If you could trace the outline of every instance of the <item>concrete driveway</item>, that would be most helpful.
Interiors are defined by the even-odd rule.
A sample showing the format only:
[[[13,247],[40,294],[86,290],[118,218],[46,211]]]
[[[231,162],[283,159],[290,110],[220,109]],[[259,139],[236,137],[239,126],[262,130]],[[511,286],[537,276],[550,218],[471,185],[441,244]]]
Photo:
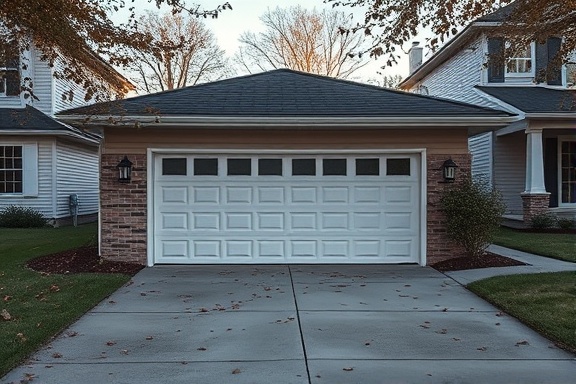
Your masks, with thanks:
[[[432,269],[413,266],[163,266],[145,269],[133,278],[132,283],[118,291],[75,323],[50,345],[37,353],[30,362],[11,372],[2,382],[17,382],[32,378],[34,383],[269,383],[274,384],[295,383],[573,383],[576,367],[574,356],[555,347],[552,343],[474,295],[450,278]]]

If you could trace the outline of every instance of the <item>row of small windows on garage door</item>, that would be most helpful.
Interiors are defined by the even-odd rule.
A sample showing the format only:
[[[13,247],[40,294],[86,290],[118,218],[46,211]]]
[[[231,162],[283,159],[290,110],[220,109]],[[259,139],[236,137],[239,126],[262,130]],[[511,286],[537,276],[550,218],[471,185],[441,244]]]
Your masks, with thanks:
[[[162,159],[162,176],[185,176],[189,175],[200,176],[314,176],[411,176],[411,158],[298,158],[213,158],[201,157],[195,158],[177,157],[167,157]],[[188,173],[190,167],[192,172]]]

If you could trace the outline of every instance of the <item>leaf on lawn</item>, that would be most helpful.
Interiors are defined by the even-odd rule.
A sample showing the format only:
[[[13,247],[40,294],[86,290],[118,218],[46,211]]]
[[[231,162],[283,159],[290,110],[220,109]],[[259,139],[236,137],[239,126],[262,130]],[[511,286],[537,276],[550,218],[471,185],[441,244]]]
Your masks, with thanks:
[[[10,321],[12,318],[11,314],[5,309],[2,309],[1,313],[0,311],[0,315],[4,321]]]
[[[5,297],[4,295],[3,301],[6,302],[10,300],[11,300],[12,296],[6,295]]]
[[[516,346],[525,345],[529,345],[529,342],[527,340],[523,340],[518,342],[514,345]]]
[[[346,367],[342,369],[345,371],[353,371],[353,368],[351,367]]]
[[[57,352],[56,352],[52,354],[52,357],[55,358],[61,358],[64,356],[61,353]]]
[[[233,370],[232,373],[233,374],[237,374],[241,373],[241,370],[237,368]]]
[[[48,289],[52,292],[56,292],[60,291],[60,289],[58,285],[54,284]]]
[[[17,333],[17,335],[16,335],[20,342],[23,343],[27,341],[27,339],[24,335],[23,333]]]

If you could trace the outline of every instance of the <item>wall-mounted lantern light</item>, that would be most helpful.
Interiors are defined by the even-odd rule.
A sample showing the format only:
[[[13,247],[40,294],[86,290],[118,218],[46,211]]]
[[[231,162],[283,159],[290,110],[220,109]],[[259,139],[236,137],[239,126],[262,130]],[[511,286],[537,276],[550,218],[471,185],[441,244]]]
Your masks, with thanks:
[[[442,167],[443,171],[444,182],[449,183],[453,183],[455,179],[457,164],[450,158],[444,162]]]
[[[124,156],[124,157],[119,163],[117,166],[119,172],[119,176],[118,181],[122,183],[128,183],[131,181],[131,177],[132,167],[133,163],[126,157],[128,156]]]

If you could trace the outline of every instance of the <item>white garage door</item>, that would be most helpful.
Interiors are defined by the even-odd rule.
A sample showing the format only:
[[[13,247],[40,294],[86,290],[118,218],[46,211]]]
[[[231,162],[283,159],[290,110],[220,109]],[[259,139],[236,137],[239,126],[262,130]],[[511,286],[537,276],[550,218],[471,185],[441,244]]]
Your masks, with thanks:
[[[361,155],[276,155],[156,154],[154,158],[154,263],[204,264],[231,263],[385,263],[418,262],[420,251],[420,175],[419,154]]]

